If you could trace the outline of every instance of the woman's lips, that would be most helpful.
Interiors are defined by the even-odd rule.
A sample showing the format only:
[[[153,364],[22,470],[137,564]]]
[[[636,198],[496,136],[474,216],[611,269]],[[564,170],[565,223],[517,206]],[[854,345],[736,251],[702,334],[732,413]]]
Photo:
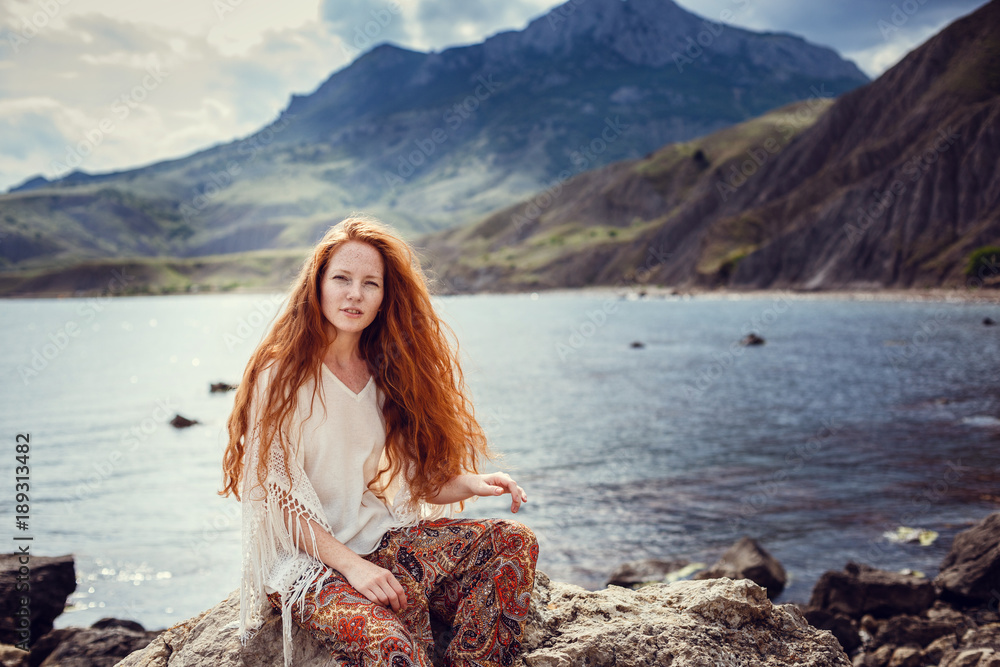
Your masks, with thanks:
[[[341,312],[347,316],[353,318],[358,318],[362,316],[364,312],[359,309],[341,309]]]

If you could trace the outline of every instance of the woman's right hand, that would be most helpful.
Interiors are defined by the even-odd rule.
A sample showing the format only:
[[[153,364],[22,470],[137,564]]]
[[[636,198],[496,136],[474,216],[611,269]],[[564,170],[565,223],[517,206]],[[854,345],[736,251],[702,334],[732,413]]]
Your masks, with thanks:
[[[352,563],[341,571],[350,584],[359,592],[372,602],[389,607],[395,612],[399,612],[407,608],[407,599],[404,589],[391,572],[359,556]]]

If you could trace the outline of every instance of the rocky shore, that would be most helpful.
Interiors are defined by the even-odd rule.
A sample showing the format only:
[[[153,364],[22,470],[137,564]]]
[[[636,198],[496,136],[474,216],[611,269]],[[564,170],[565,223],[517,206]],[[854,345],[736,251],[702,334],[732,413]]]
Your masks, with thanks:
[[[522,643],[521,667],[668,665],[675,667],[743,666],[888,667],[1000,667],[1000,511],[957,535],[934,580],[849,562],[842,571],[827,572],[818,580],[808,605],[774,604],[786,582],[786,571],[756,540],[742,538],[711,567],[680,561],[642,561],[623,564],[613,572],[609,587],[596,592],[551,580],[539,571]],[[30,621],[19,614],[16,555],[0,558],[0,667],[215,667],[281,665],[280,617],[273,611],[259,634],[244,648],[237,639],[238,589],[211,609],[163,631],[147,631],[135,622],[104,618],[89,628],[51,628],[74,586],[72,557],[32,558]],[[332,664],[327,653],[307,633],[295,628],[296,664],[305,667]],[[19,628],[30,623],[32,641],[28,652],[17,648]],[[449,639],[448,628],[437,628],[439,656]]]
[[[961,303],[1000,304],[1000,290],[988,288],[984,289],[956,288],[889,288],[823,289],[809,290],[794,288],[749,289],[692,287],[682,289],[666,286],[629,283],[618,286],[596,286],[577,288],[556,288],[544,291],[548,294],[581,294],[620,297],[632,299],[642,298],[655,299],[674,298],[725,299],[765,299],[784,298],[800,300],[815,300],[905,302],[909,301]]]

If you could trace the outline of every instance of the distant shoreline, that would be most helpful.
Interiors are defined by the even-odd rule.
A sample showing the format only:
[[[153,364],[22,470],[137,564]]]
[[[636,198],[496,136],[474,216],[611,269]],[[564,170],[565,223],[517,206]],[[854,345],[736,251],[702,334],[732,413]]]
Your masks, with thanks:
[[[630,295],[645,293],[644,298],[670,299],[699,298],[732,300],[772,298],[776,296],[805,300],[894,301],[914,301],[1000,304],[1000,290],[987,289],[921,288],[914,289],[884,288],[873,290],[852,289],[804,290],[794,288],[742,290],[724,288],[710,289],[699,288],[683,289],[656,286],[640,287],[589,286],[580,288],[564,288],[549,290],[545,293],[564,293]]]
[[[435,296],[510,295],[548,294],[553,295],[574,295],[636,299],[684,300],[693,298],[726,300],[761,299],[780,297],[801,300],[840,300],[859,301],[971,303],[1000,304],[1000,290],[986,289],[926,288],[904,289],[900,288],[808,290],[785,288],[744,290],[724,288],[677,288],[661,286],[631,286],[591,286],[571,288],[553,288],[540,290],[490,291],[436,294]],[[282,291],[277,289],[247,288],[180,291],[163,294],[141,292],[100,294],[95,291],[22,293],[0,295],[0,300],[37,299],[88,299],[114,297],[186,296],[191,295],[266,295],[273,296]]]

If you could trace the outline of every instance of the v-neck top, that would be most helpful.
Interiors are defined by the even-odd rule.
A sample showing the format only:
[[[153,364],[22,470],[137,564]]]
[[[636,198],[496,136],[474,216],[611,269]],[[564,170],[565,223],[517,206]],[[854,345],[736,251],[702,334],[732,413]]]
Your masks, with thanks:
[[[355,552],[362,555],[373,552],[386,530],[399,525],[391,511],[367,486],[377,473],[385,441],[385,423],[381,408],[385,398],[372,377],[360,392],[355,393],[324,364],[320,375],[321,387],[310,412],[313,384],[310,379],[300,387],[296,411],[301,429],[298,433],[296,455],[318,496],[335,537]]]
[[[369,388],[369,387],[374,385],[374,376],[370,374],[368,381],[364,387],[360,391],[356,393],[341,380],[326,364],[321,362],[323,368],[329,376],[331,376],[334,382],[339,385],[353,398],[360,401],[362,397]]]

